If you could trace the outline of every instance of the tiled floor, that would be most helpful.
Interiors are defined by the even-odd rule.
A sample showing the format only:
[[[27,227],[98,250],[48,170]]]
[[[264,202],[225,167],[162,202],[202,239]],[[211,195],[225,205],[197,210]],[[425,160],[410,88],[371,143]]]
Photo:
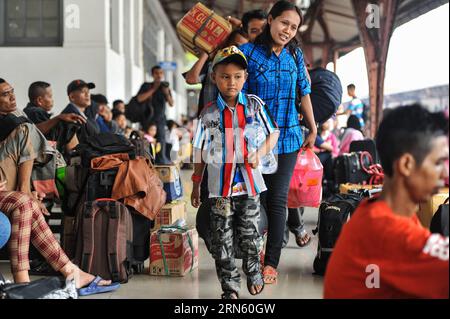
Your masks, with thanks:
[[[190,274],[182,278],[158,277],[147,275],[134,276],[130,281],[115,292],[85,297],[93,299],[202,299],[212,299],[219,298],[221,293],[220,286],[216,274],[213,260],[207,251],[203,241],[199,238],[199,267]],[[275,299],[279,298],[290,299],[315,299],[322,298],[323,278],[312,275],[312,267],[317,245],[317,238],[313,237],[312,243],[308,247],[300,248],[296,246],[294,237],[291,235],[290,241],[287,247],[283,249],[279,269],[278,283],[274,285],[267,285],[263,293],[256,297],[251,296],[247,291],[244,279],[242,285],[241,298],[252,298]],[[304,216],[308,232],[313,229],[317,220],[317,209],[307,209]],[[187,203],[190,194],[189,171],[182,171],[184,183],[185,199]],[[195,211],[188,203],[188,224],[195,225]],[[10,279],[9,265],[5,263],[0,263],[0,272]]]

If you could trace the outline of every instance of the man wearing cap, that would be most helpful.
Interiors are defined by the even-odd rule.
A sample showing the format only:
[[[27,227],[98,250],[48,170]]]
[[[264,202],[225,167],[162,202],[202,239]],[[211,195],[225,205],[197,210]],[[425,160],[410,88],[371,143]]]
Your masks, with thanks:
[[[70,102],[67,106],[60,114],[68,114],[72,113],[80,115],[87,123],[82,124],[80,129],[77,134],[78,139],[80,143],[85,142],[87,138],[100,133],[100,130],[96,122],[96,118],[98,115],[98,106],[91,103],[91,97],[90,90],[96,87],[94,83],[87,83],[82,80],[74,80],[68,85],[67,92]]]

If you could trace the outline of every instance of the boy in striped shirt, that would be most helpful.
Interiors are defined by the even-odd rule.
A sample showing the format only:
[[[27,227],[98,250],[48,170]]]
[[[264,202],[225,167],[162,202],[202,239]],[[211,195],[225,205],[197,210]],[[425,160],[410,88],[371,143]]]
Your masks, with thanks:
[[[212,255],[215,260],[217,273],[223,290],[222,299],[238,299],[240,287],[240,276],[234,261],[233,239],[236,235],[243,254],[243,269],[247,276],[247,286],[250,293],[256,295],[262,292],[264,284],[260,267],[259,253],[262,248],[262,235],[258,231],[258,221],[260,217],[260,205],[259,194],[267,189],[261,173],[258,169],[260,159],[274,148],[277,142],[279,131],[262,100],[253,95],[246,95],[241,92],[247,77],[247,59],[235,45],[219,51],[213,61],[213,80],[217,85],[219,92],[217,99],[205,107],[200,116],[193,142],[195,165],[192,181],[194,185],[191,197],[192,205],[197,208],[200,206],[200,186],[206,164],[208,165],[208,186],[210,194],[209,203],[211,209]],[[254,120],[260,123],[266,136],[266,140],[256,152],[249,152],[244,134],[245,124]]]

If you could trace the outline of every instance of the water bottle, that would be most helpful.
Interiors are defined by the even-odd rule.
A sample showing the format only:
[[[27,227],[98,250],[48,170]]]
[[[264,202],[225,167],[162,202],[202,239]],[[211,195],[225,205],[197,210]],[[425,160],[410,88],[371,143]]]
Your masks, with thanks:
[[[249,153],[255,152],[265,142],[266,138],[264,131],[259,122],[255,121],[252,116],[246,119],[246,126],[244,132],[244,136],[247,141],[248,149]],[[262,158],[261,159],[259,167],[258,167],[263,174],[274,174],[277,170],[277,162],[275,157],[272,151],[271,151]]]

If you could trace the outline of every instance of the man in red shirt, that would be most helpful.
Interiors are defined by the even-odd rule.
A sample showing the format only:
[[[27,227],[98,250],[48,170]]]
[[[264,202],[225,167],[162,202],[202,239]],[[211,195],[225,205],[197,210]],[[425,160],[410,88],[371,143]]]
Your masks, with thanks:
[[[434,234],[421,226],[416,214],[419,203],[428,201],[444,184],[444,179],[449,175],[445,162],[449,157],[447,137],[448,133],[448,122],[442,114],[433,114],[418,105],[396,108],[386,116],[380,125],[376,142],[381,161],[386,174],[382,193],[379,197],[363,202],[355,212],[349,222],[344,226],[329,262],[325,276],[324,298],[449,298],[449,238]]]

